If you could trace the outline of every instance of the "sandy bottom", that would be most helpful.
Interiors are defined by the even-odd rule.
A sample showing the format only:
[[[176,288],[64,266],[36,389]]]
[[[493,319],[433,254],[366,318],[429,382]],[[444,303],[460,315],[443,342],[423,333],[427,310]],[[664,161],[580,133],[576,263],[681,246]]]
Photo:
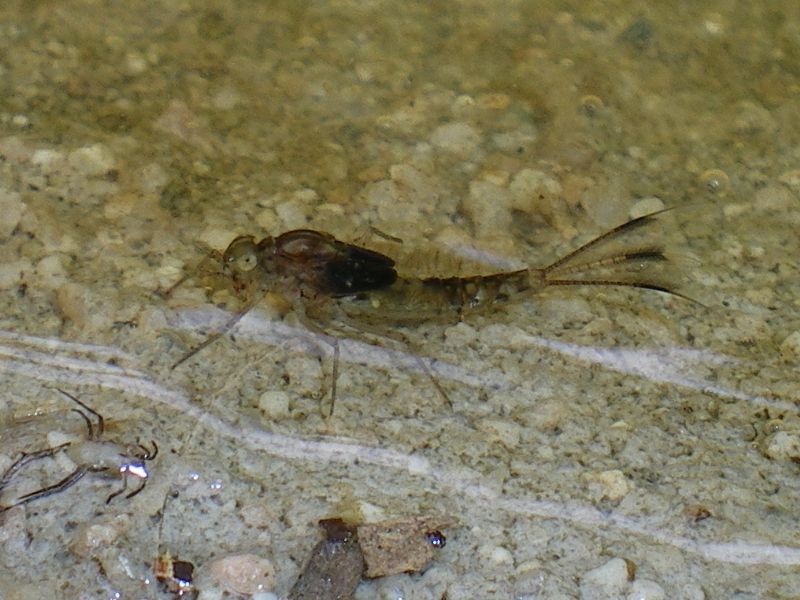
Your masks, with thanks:
[[[5,3],[0,8],[0,305],[0,471],[24,453],[70,442],[70,450],[25,466],[2,488],[1,505],[67,476],[82,456],[101,458],[64,389],[104,416],[105,473],[89,473],[67,490],[0,514],[0,598],[168,598],[155,582],[153,561],[164,552],[195,564],[200,598],[245,597],[268,600],[287,594],[320,536],[317,520],[341,515],[364,523],[440,514],[456,522],[427,570],[361,582],[357,599],[566,598],[796,598],[800,587],[798,364],[800,360],[800,83],[797,78],[800,13],[793,2],[707,3],[608,12],[603,2],[565,13],[562,2],[332,3],[75,2]],[[363,328],[343,331],[334,416],[320,414],[331,388],[333,347],[273,294],[266,294],[230,333],[175,369],[169,367],[240,306],[221,278],[209,276],[203,257],[244,233],[260,238],[299,228],[319,229],[396,257],[403,274],[444,277],[542,266],[633,215],[676,206],[661,218],[655,239],[676,262],[684,291],[700,303],[649,291],[599,287],[550,289],[454,318],[420,318],[409,324],[383,304],[367,314]],[[105,500],[122,485],[114,472],[153,441],[160,448],[141,494]],[[167,299],[158,294],[186,274],[196,275]]]

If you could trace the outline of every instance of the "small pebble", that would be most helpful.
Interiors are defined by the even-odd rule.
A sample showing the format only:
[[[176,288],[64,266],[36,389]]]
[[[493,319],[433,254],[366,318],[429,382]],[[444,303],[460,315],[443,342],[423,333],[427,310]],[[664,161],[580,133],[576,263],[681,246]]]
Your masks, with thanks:
[[[650,580],[641,579],[634,582],[631,586],[631,592],[626,596],[626,600],[664,600],[665,596],[665,593],[662,587],[656,583]]]
[[[800,436],[796,433],[783,431],[779,431],[765,438],[763,445],[764,449],[764,453],[767,457],[778,460],[790,460],[795,462],[800,461]]]
[[[290,397],[288,393],[282,390],[267,390],[260,396],[258,404],[259,409],[268,417],[272,419],[283,419],[288,417],[290,413]]]
[[[629,218],[635,218],[656,212],[665,208],[665,204],[660,198],[652,196],[640,199],[629,209]]]
[[[27,128],[30,124],[30,120],[26,115],[18,114],[13,116],[11,121],[14,126],[21,128]]]
[[[78,527],[72,537],[70,549],[75,555],[85,558],[95,556],[98,551],[108,547],[129,527],[129,520],[126,516],[104,522],[90,523],[85,523]]]
[[[511,552],[505,548],[501,546],[496,546],[491,552],[490,557],[493,563],[499,565],[504,564],[513,565],[514,561]]]
[[[431,136],[430,140],[433,145],[442,150],[461,156],[469,156],[473,154],[478,147],[481,140],[480,135],[473,127],[466,123],[460,122],[454,122],[442,125],[435,129]]]
[[[800,330],[796,330],[786,337],[779,346],[780,352],[784,359],[788,361],[796,361],[800,360]]]
[[[582,600],[597,600],[609,598],[622,598],[629,582],[629,570],[627,562],[620,558],[614,558],[604,564],[585,573],[580,584],[581,596]]]
[[[89,146],[79,148],[69,153],[68,161],[72,167],[81,172],[87,176],[102,176],[115,168],[115,160],[111,152],[105,145],[99,143]]]
[[[619,470],[609,470],[597,473],[588,473],[583,476],[588,485],[590,493],[596,501],[605,500],[617,502],[626,496],[631,489],[624,474]]]
[[[19,223],[26,206],[19,193],[4,188],[0,188],[0,215],[2,215],[2,219],[0,219],[0,238],[6,238],[10,236]]]
[[[754,196],[754,206],[759,210],[774,212],[781,212],[800,209],[800,204],[792,191],[783,186],[773,185],[770,185],[757,191]]]
[[[790,188],[796,193],[800,193],[800,169],[793,169],[785,172],[778,177],[778,181],[786,185]]]
[[[253,594],[271,591],[275,583],[275,571],[272,562],[268,559],[251,554],[239,554],[217,559],[207,565],[203,570],[208,573],[226,592],[238,594]]]
[[[519,444],[521,435],[521,429],[519,425],[509,420],[496,418],[494,419],[485,419],[480,422],[479,429],[485,433],[487,440],[491,443],[499,443],[510,449],[515,447]]]
[[[507,94],[499,93],[492,93],[488,94],[483,94],[477,98],[477,104],[481,109],[494,110],[505,110],[509,106],[511,101],[509,96]]]

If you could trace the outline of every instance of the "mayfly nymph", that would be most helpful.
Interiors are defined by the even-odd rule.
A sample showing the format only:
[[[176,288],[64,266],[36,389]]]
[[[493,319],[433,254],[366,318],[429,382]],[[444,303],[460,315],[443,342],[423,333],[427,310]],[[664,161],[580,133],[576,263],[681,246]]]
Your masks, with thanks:
[[[692,300],[675,289],[665,272],[670,260],[664,242],[630,240],[671,209],[665,209],[632,219],[604,233],[542,268],[528,268],[485,275],[417,278],[399,275],[394,259],[375,251],[338,240],[330,234],[308,229],[294,230],[259,241],[248,235],[235,238],[223,253],[212,253],[213,258],[243,305],[223,326],[182,356],[172,367],[178,366],[227,332],[268,292],[284,299],[312,331],[324,333],[331,324],[338,324],[368,333],[392,337],[385,325],[406,326],[433,320],[459,321],[469,312],[530,295],[555,286],[615,286],[657,291]],[[339,347],[334,343],[334,387]],[[188,275],[171,287],[168,293],[192,276]]]

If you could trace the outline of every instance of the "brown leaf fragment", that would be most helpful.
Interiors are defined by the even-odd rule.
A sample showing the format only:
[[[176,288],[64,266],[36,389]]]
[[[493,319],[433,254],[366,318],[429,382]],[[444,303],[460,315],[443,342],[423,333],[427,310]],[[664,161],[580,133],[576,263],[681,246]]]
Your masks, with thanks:
[[[315,546],[305,567],[288,595],[288,600],[350,600],[354,592],[360,581],[364,567],[363,555],[358,542],[356,528],[339,519],[325,519],[319,522],[325,533],[325,538]]]
[[[420,572],[435,558],[437,551],[445,545],[446,539],[441,530],[454,525],[454,521],[448,517],[438,516],[422,516],[357,526],[358,536],[366,567],[365,577],[373,578],[403,573]]]

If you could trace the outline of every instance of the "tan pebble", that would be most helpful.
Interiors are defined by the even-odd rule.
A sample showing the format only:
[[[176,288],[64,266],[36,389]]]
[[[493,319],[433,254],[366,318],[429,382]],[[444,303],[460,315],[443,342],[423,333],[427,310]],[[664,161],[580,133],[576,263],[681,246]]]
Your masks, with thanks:
[[[198,240],[209,248],[222,249],[226,248],[229,244],[238,234],[233,230],[217,228],[212,226],[205,229],[198,236]]]
[[[267,390],[260,396],[258,404],[259,409],[268,417],[272,419],[283,419],[288,417],[290,413],[290,397],[288,393],[282,390]]]
[[[5,290],[13,287],[19,284],[24,274],[32,269],[31,263],[28,260],[24,259],[11,263],[6,263],[0,262],[0,290]]]
[[[272,590],[275,584],[275,571],[271,560],[252,554],[239,554],[217,559],[207,565],[206,569],[222,588],[230,593],[241,594],[253,594]]]
[[[70,546],[70,550],[76,555],[85,558],[91,557],[110,546],[125,531],[129,528],[130,524],[129,519],[122,516],[113,520],[103,522],[83,524],[76,531],[73,535]]]
[[[483,419],[479,425],[479,429],[486,434],[490,443],[494,443],[498,442],[508,448],[514,448],[519,444],[521,433],[521,427],[514,422],[502,419]]]
[[[99,143],[89,146],[79,148],[71,152],[68,157],[68,162],[72,167],[88,176],[102,176],[115,168],[115,160],[113,154],[105,145]]]
[[[0,188],[0,215],[2,215],[2,219],[0,219],[0,238],[7,238],[19,224],[26,207],[25,203],[23,202],[19,193],[4,188]]]
[[[56,287],[66,280],[66,272],[62,262],[62,256],[59,254],[54,254],[45,257],[36,264],[36,274],[43,282],[48,287]]]
[[[800,204],[792,191],[783,186],[769,185],[768,186],[756,192],[754,198],[754,204],[757,209],[768,211],[787,211],[800,208]]]
[[[110,220],[114,220],[131,214],[136,209],[139,204],[141,197],[135,194],[129,193],[125,193],[111,197],[105,204],[103,211],[104,216]]]
[[[84,286],[70,282],[59,287],[56,293],[55,304],[58,311],[65,320],[81,328],[89,327],[94,328],[100,328],[109,317],[108,313],[100,311],[89,290]]]
[[[493,93],[489,94],[484,94],[478,97],[477,102],[479,108],[490,110],[505,110],[509,106],[511,101],[509,96],[507,94],[499,93]]]
[[[783,340],[780,345],[780,351],[785,360],[796,361],[800,358],[800,330],[796,330]]]
[[[273,208],[269,207],[262,210],[255,216],[255,221],[258,226],[265,231],[270,232],[276,232],[277,225],[277,216]]]
[[[583,479],[587,482],[589,490],[595,500],[608,500],[612,502],[617,502],[626,496],[630,489],[626,476],[621,471],[616,469],[593,473],[587,473],[583,475]]]
[[[376,164],[360,171],[356,176],[357,179],[362,182],[369,182],[376,181],[386,178],[386,167],[383,165]]]
[[[662,210],[665,208],[664,202],[658,197],[653,196],[651,197],[643,198],[639,200],[629,209],[629,218],[636,218],[655,212]]]
[[[529,421],[532,426],[540,430],[553,430],[558,428],[569,413],[563,402],[556,400],[549,400],[537,405],[537,411],[531,411]]]
[[[771,306],[775,298],[775,290],[771,288],[759,288],[757,289],[752,289],[745,291],[744,295],[746,299],[754,304],[764,307]]]
[[[493,184],[497,186],[505,186],[508,184],[510,176],[509,172],[504,170],[493,169],[491,170],[486,170],[479,175],[479,179]]]
[[[800,169],[796,169],[785,172],[778,177],[778,181],[786,185],[796,192],[800,192]]]
[[[240,510],[240,514],[245,524],[254,528],[264,529],[276,522],[277,517],[270,508],[261,502],[245,503]]]
[[[778,431],[765,439],[762,445],[764,454],[769,458],[780,460],[800,461],[800,434],[783,431]]]

